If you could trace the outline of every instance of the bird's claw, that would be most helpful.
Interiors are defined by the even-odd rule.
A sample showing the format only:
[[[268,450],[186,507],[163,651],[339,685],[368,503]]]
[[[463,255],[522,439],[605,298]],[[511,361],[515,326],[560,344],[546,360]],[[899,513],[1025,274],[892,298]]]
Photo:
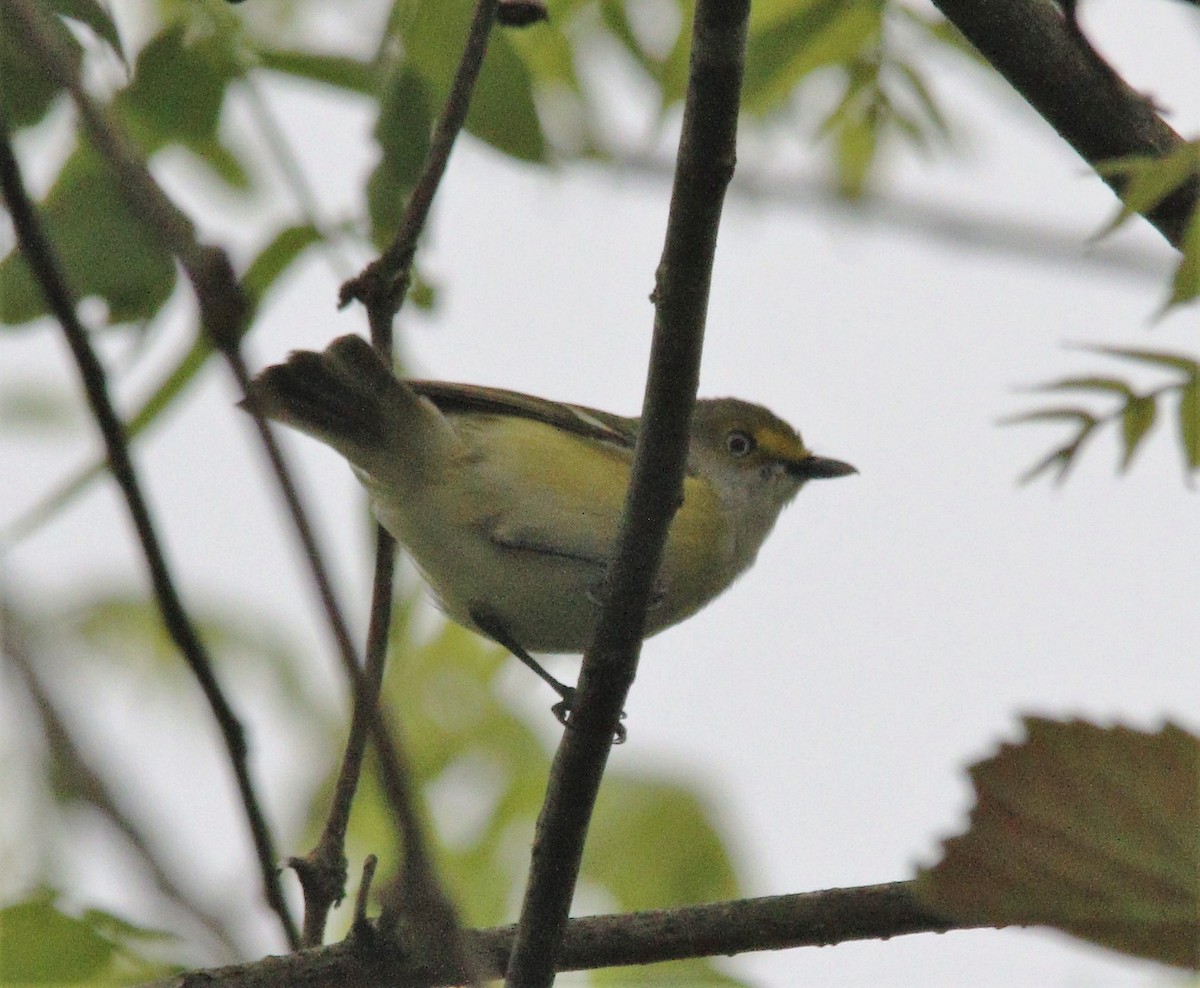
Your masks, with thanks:
[[[570,728],[569,722],[575,697],[575,690],[568,687],[566,692],[560,701],[552,706],[551,711],[559,722],[565,727]],[[613,735],[613,744],[623,744],[627,738],[627,730],[623,724],[618,724]],[[623,710],[620,715],[621,720],[625,719],[626,715]]]

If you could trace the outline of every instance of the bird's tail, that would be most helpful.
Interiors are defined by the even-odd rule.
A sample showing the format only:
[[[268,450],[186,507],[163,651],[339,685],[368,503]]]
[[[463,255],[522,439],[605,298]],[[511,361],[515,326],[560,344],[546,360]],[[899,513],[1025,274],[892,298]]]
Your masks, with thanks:
[[[294,351],[285,363],[268,367],[252,380],[241,406],[309,434],[337,450],[359,468],[380,480],[397,467],[409,475],[443,453],[442,442],[453,438],[451,430],[439,412],[395,376],[377,352],[359,336],[347,335],[332,342],[324,352]]]

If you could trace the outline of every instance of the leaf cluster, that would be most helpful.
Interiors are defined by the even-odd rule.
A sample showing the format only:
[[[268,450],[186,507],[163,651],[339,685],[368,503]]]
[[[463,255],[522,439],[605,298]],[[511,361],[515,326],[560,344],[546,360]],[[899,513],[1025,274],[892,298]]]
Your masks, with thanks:
[[[1122,472],[1129,469],[1137,452],[1159,418],[1160,408],[1173,406],[1179,446],[1185,472],[1193,475],[1200,467],[1200,361],[1184,354],[1125,348],[1089,347],[1090,351],[1149,365],[1174,372],[1171,379],[1151,389],[1139,390],[1126,380],[1111,376],[1091,375],[1066,378],[1040,386],[1036,391],[1060,395],[1074,394],[1101,395],[1116,399],[1116,406],[1106,411],[1098,411],[1088,406],[1073,404],[1043,408],[1013,417],[1008,423],[1040,422],[1069,423],[1074,426],[1074,433],[1066,442],[1049,452],[1022,476],[1025,482],[1052,470],[1057,481],[1062,482],[1079,459],[1082,448],[1108,424],[1118,425],[1122,452],[1119,467]]]

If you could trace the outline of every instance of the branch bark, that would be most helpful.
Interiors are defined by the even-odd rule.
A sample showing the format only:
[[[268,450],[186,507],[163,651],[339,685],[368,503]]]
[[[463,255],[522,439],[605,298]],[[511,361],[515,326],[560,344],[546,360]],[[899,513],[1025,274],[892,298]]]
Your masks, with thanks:
[[[180,597],[129,452],[125,430],[109,396],[106,373],[76,312],[76,296],[66,281],[57,254],[44,231],[26,189],[11,144],[6,120],[0,113],[0,185],[14,225],[21,251],[59,324],[77,366],[84,391],[104,444],[110,469],[122,495],[135,530],[164,627],[198,683],[219,728],[232,769],[256,853],[264,897],[277,916],[290,945],[299,946],[299,936],[280,885],[274,841],[251,776],[244,729],[217,680],[210,657]],[[40,29],[39,12],[19,9],[35,30]]]
[[[699,0],[695,13],[687,95],[664,250],[656,278],[654,335],[640,431],[605,601],[593,643],[584,656],[574,708],[553,764],[544,805],[537,824],[528,883],[506,982],[512,988],[551,985],[581,862],[585,838],[606,762],[636,668],[650,595],[671,519],[680,504],[692,412],[696,395],[712,268],[725,190],[733,174],[749,6],[748,0]]]
[[[961,924],[932,913],[915,900],[909,881],[868,886],[716,903],[663,910],[570,919],[555,966],[557,971],[586,970],[807,946],[825,946],[844,942],[959,929],[979,928],[979,924]],[[322,948],[237,966],[193,972],[158,981],[142,988],[272,988],[283,983],[295,988],[329,988],[350,984],[360,988],[425,988],[462,983],[462,972],[449,967],[421,968],[401,945],[382,939],[361,938]],[[499,977],[507,967],[516,930],[515,926],[463,931],[473,956],[482,961],[484,977]]]
[[[1053,5],[1042,0],[933,0],[937,7],[967,38],[990,63],[1090,166],[1130,155],[1162,156],[1183,144],[1183,139],[1158,115],[1150,99],[1134,90],[1071,31]],[[1173,246],[1179,248],[1200,194],[1200,180],[1186,183],[1143,215]],[[1120,196],[1123,183],[1119,176],[1100,176]]]

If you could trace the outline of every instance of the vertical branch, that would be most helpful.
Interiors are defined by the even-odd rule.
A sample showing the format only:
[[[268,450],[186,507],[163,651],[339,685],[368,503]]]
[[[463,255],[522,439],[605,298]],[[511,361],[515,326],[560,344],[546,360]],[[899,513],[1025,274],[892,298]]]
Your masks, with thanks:
[[[463,126],[484,58],[498,0],[478,0],[447,101],[439,118],[421,172],[409,198],[397,235],[386,251],[340,291],[341,306],[357,299],[366,306],[373,345],[391,363],[394,318],[404,301],[410,281],[413,257],[456,139]],[[447,952],[458,957],[465,971],[473,968],[465,954],[456,912],[442,889],[420,823],[410,769],[396,746],[378,743],[385,788],[403,839],[403,870],[397,883],[385,891],[382,926],[393,930],[401,914],[421,922]],[[393,580],[396,546],[389,534],[377,525],[374,580],[364,676],[357,678],[351,728],[329,816],[315,855],[327,855],[343,845],[350,806],[360,773],[368,728],[374,725],[378,741],[384,729],[377,707],[383,677],[393,598]]]
[[[22,180],[9,137],[7,121],[0,117],[0,181],[22,251],[60,324],[77,365],[92,413],[102,434],[112,474],[121,490],[137,534],[164,625],[196,678],[218,724],[233,770],[256,850],[265,896],[278,918],[292,947],[300,941],[280,886],[273,841],[250,776],[244,730],[227,701],[213,672],[211,661],[179,597],[129,455],[124,430],[109,398],[105,372],[76,316],[75,300],[62,275],[60,264],[38,220]]]
[[[654,336],[640,432],[605,603],[593,643],[584,658],[575,705],[553,765],[547,795],[537,824],[529,879],[506,981],[511,988],[551,985],[582,858],[585,837],[613,737],[637,665],[648,602],[670,521],[680,501],[692,410],[695,399],[716,240],[725,189],[733,174],[749,0],[698,0],[695,13],[687,95],[664,251],[656,276]]]

